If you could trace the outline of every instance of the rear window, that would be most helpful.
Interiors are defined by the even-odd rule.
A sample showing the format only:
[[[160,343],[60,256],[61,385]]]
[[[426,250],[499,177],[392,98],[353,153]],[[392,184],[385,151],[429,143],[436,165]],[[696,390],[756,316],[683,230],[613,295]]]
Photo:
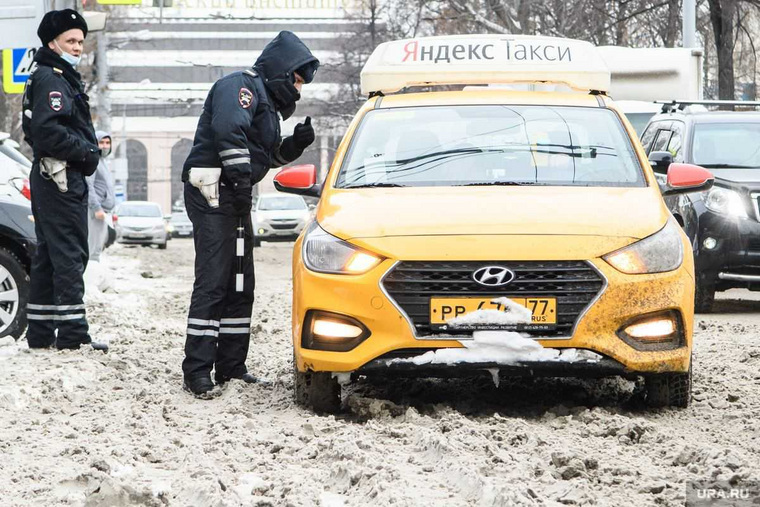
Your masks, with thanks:
[[[696,124],[694,128],[694,138],[692,146],[692,159],[695,164],[708,167],[760,168],[760,123],[712,123]]]
[[[136,205],[122,204],[119,208],[117,213],[119,216],[130,217],[162,217],[159,206],[141,205]]]
[[[337,188],[351,188],[373,186],[427,186],[510,185],[514,184],[566,186],[646,186],[644,176],[630,141],[615,113],[606,109],[571,107],[486,105],[488,106],[421,107],[372,110],[366,114],[356,134],[337,180]]]

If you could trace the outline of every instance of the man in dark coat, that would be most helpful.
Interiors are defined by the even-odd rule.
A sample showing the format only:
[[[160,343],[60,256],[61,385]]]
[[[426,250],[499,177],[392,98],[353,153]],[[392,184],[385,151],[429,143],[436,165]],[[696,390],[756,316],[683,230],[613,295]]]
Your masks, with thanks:
[[[31,268],[31,286],[27,312],[28,323],[27,340],[30,348],[78,349],[82,344],[91,344],[93,348],[106,351],[107,346],[91,341],[83,301],[84,289],[83,274],[88,258],[88,244],[87,211],[88,189],[85,178],[96,170],[99,159],[99,148],[91,120],[88,100],[80,75],[75,68],[80,59],[87,28],[84,18],[73,9],[46,12],[37,31],[42,44],[34,59],[37,65],[27,81],[23,101],[23,128],[26,139],[33,149],[34,157],[30,180],[33,213],[38,246]]]
[[[236,378],[251,384],[259,380],[248,372],[245,363],[249,345],[254,286],[253,250],[253,233],[251,223],[252,187],[264,177],[270,168],[285,165],[298,158],[316,138],[309,118],[295,127],[293,136],[280,138],[280,116],[284,121],[294,113],[302,84],[311,82],[320,63],[294,33],[283,31],[268,44],[252,68],[225,76],[213,85],[206,100],[198,125],[192,149],[184,165],[183,174],[185,202],[188,215],[194,226],[195,259],[195,280],[189,312],[183,369],[185,388],[197,396],[214,388],[210,375],[213,367],[217,384]],[[242,254],[242,281],[237,275],[236,256]],[[238,240],[238,226],[243,225],[244,239]]]

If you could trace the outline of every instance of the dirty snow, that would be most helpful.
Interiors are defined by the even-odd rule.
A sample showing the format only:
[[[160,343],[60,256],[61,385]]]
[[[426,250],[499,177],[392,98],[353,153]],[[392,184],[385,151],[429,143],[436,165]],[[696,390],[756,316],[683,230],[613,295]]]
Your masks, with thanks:
[[[211,400],[197,400],[182,392],[180,366],[192,273],[192,241],[172,240],[167,251],[116,246],[105,251],[102,263],[117,292],[107,291],[87,301],[93,336],[110,340],[112,353],[35,351],[3,341],[0,350],[16,350],[0,360],[0,504],[12,506],[295,506],[511,506],[515,505],[682,506],[686,480],[716,479],[760,479],[760,300],[739,290],[722,297],[716,315],[697,317],[694,359],[694,405],[686,410],[643,410],[638,384],[617,380],[588,381],[573,379],[502,380],[498,389],[486,371],[483,379],[360,381],[347,388],[346,414],[320,417],[293,405],[290,318],[290,244],[266,244],[256,251],[257,292],[249,368],[275,380],[272,388],[229,382]]]
[[[506,297],[492,299],[493,303],[500,304],[504,307],[504,311],[493,309],[478,310],[446,321],[452,327],[483,324],[494,325],[528,324],[531,322],[532,312],[524,306],[518,304]]]

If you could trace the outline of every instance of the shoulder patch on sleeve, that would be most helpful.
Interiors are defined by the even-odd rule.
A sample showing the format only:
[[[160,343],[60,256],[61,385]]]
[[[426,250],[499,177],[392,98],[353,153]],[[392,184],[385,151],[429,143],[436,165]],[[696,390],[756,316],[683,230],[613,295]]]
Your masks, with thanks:
[[[62,93],[58,91],[50,91],[49,94],[49,105],[52,110],[58,112],[63,108],[63,100]]]
[[[64,71],[58,68],[54,67],[53,66],[53,71],[59,74],[62,74],[63,72]]]
[[[242,87],[239,91],[239,95],[238,99],[241,106],[246,109],[250,108],[253,100],[253,94],[248,88]]]

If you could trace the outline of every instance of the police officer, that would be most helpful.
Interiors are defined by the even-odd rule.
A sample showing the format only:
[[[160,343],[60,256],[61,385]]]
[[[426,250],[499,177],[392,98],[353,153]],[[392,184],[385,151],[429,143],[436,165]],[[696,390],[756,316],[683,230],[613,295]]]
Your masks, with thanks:
[[[83,274],[88,258],[88,191],[85,177],[96,170],[99,159],[99,150],[90,115],[88,100],[80,75],[75,69],[81,57],[87,26],[83,17],[73,9],[46,12],[36,32],[43,44],[34,57],[37,66],[27,81],[23,101],[23,128],[26,140],[33,149],[34,157],[30,180],[33,213],[38,246],[31,268],[31,285],[27,313],[28,322],[27,339],[30,348],[78,349],[82,344],[91,344],[93,348],[106,351],[107,347],[90,339],[83,300],[84,290]]]
[[[195,258],[195,279],[189,312],[183,369],[185,389],[199,396],[214,388],[210,375],[214,367],[216,383],[222,383],[234,378],[253,383],[260,380],[247,372],[245,362],[248,352],[254,288],[253,249],[253,233],[251,223],[252,187],[264,177],[270,168],[285,165],[298,158],[316,138],[309,118],[295,127],[293,135],[282,139],[280,135],[280,116],[284,121],[294,113],[302,84],[311,82],[320,63],[294,33],[283,31],[267,45],[252,68],[225,76],[213,85],[206,99],[191,151],[183,167],[184,195],[188,215],[194,226]],[[242,292],[236,286],[237,228],[243,224],[244,234]]]

